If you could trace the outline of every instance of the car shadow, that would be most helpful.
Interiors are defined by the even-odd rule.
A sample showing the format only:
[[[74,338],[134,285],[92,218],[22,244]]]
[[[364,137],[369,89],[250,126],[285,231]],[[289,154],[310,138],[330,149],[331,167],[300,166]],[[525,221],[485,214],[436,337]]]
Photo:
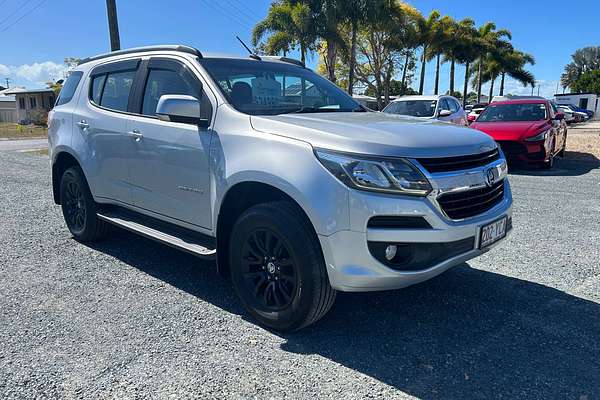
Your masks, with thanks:
[[[551,170],[547,170],[532,166],[526,165],[513,161],[509,162],[509,173],[517,175],[544,176],[577,176],[584,175],[595,169],[600,169],[600,161],[595,155],[588,153],[573,151],[566,151],[564,159],[559,157],[555,159],[555,164]]]
[[[557,398],[592,399],[600,395],[600,305],[547,286],[462,265],[420,285],[396,291],[365,293],[339,293],[337,301],[328,315],[318,323],[301,331],[289,334],[277,334],[285,340],[280,349],[291,353],[318,355],[422,399],[451,398]],[[139,270],[232,313],[246,315],[235,295],[229,281],[216,274],[213,264],[199,262],[197,258],[118,229],[110,239],[92,245],[94,249],[111,255]]]

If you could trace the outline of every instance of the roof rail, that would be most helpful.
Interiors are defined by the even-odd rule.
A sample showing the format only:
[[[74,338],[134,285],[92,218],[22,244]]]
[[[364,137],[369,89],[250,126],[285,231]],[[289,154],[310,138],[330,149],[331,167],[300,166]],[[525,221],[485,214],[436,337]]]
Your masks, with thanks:
[[[138,47],[116,51],[82,59],[78,64],[79,65],[92,61],[100,60],[101,59],[119,55],[122,55],[140,52],[153,51],[176,51],[183,52],[195,55],[200,58],[202,58],[202,53],[197,49],[189,46],[181,45],[156,45],[154,46],[148,46]]]
[[[275,60],[292,64],[306,68],[304,63],[302,61],[286,57],[280,56],[261,56],[262,59],[273,60]]]

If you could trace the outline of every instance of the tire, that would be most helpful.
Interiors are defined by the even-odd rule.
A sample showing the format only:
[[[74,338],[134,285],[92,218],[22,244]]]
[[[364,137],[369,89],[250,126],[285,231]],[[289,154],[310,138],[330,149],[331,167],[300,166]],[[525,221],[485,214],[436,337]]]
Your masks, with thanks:
[[[561,158],[563,158],[565,157],[567,141],[567,132],[565,132],[564,140],[563,142],[563,146],[561,150],[558,154]]]
[[[75,239],[81,242],[90,242],[102,239],[107,235],[109,227],[108,223],[99,219],[96,214],[97,206],[94,201],[83,173],[80,167],[75,166],[67,169],[63,174],[61,178],[60,191],[60,197],[62,210],[65,221],[69,230]]]
[[[332,306],[337,292],[330,286],[323,256],[317,237],[303,214],[294,204],[284,201],[277,201],[257,205],[246,210],[237,220],[232,231],[229,250],[232,281],[236,291],[246,309],[261,325],[280,331],[293,331],[308,326],[323,317]]]

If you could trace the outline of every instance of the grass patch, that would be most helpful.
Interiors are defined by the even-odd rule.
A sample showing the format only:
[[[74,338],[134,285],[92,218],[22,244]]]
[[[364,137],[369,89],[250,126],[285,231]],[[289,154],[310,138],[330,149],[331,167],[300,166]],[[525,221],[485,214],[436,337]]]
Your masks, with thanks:
[[[42,138],[47,137],[47,128],[39,126],[31,125],[22,125],[11,123],[0,123],[0,139],[17,139],[38,138]]]

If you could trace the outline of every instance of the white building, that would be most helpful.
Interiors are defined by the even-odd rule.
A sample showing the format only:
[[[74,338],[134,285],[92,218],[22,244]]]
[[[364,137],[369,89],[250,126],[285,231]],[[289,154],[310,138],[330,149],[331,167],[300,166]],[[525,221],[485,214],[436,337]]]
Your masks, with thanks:
[[[599,118],[600,108],[600,98],[598,95],[591,93],[570,93],[566,94],[555,94],[554,97],[555,101],[559,104],[567,104],[574,105],[578,107],[592,111],[595,113],[594,118]]]
[[[18,119],[17,120],[16,97],[13,95],[9,95],[5,93],[11,89],[0,90],[0,122],[10,122],[15,123]]]

